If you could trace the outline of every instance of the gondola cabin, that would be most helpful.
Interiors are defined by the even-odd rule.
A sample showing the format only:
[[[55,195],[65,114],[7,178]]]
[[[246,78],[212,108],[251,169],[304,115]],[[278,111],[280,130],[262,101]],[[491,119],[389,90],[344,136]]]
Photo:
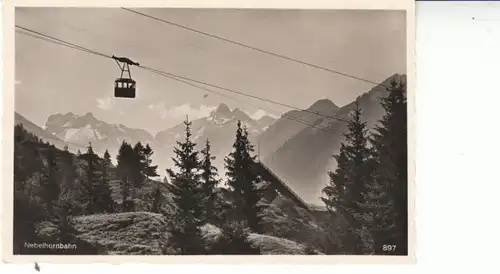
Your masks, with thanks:
[[[115,82],[114,92],[114,96],[118,98],[136,98],[136,82],[132,79],[129,66],[134,65],[139,67],[139,64],[125,57],[117,57],[113,55],[112,57],[116,62],[120,68],[121,72],[120,78],[116,79]],[[128,74],[128,78],[124,78],[124,74]]]
[[[136,96],[136,83],[133,79],[123,78],[119,78],[115,80],[114,95],[115,97],[120,98],[135,98]]]

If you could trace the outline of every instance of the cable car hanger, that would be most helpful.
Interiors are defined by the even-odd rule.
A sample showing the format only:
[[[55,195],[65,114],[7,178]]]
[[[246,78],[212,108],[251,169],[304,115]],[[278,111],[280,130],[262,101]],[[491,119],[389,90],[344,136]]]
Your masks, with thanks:
[[[115,80],[114,96],[118,98],[135,98],[136,90],[136,82],[132,79],[131,75],[130,66],[139,66],[139,63],[133,61],[128,58],[124,57],[117,57],[113,55],[112,58],[115,60],[121,71],[120,77]],[[127,76],[123,74],[128,74],[128,78]]]

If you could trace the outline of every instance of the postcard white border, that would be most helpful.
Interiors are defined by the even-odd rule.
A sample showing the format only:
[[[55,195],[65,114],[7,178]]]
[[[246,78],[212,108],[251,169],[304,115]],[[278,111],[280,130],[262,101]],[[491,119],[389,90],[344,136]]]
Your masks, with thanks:
[[[99,263],[144,263],[169,264],[312,264],[411,264],[416,262],[415,253],[416,234],[415,223],[415,143],[416,129],[415,88],[415,15],[414,1],[406,0],[299,0],[212,0],[208,3],[202,0],[172,0],[168,1],[150,0],[57,0],[4,0],[3,7],[3,67],[4,91],[2,160],[3,230],[3,261],[10,263],[27,263],[38,262],[64,264]],[[408,248],[409,256],[321,255],[277,255],[235,256],[231,255],[219,256],[208,255],[194,256],[165,256],[111,255],[77,256],[69,255],[13,255],[12,227],[13,219],[13,151],[15,60],[14,33],[14,8],[19,6],[46,7],[157,7],[190,8],[250,8],[287,9],[359,9],[382,10],[406,10],[407,32],[407,65],[408,99],[408,150],[409,200],[408,211],[409,215]]]

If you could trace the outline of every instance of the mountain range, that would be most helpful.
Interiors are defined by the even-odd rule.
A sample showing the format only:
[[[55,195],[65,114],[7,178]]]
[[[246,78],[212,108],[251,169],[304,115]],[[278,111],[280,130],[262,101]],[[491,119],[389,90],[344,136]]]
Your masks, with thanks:
[[[64,141],[80,145],[86,147],[91,143],[94,150],[101,152],[107,150],[113,155],[117,153],[122,142],[125,141],[136,144],[137,142],[148,143],[155,146],[155,141],[152,135],[146,131],[141,129],[135,129],[129,128],[121,124],[110,124],[98,119],[91,113],[80,116],[70,112],[65,114],[58,114],[50,115],[47,120],[44,127],[46,131]]]
[[[127,127],[121,124],[111,124],[97,118],[91,113],[79,115],[70,112],[65,114],[54,114],[49,116],[43,128],[35,125],[16,112],[16,124],[20,123],[30,125],[27,129],[31,132],[37,134],[43,139],[61,148],[68,146],[71,151],[84,150],[91,143],[95,152],[102,155],[107,149],[111,155],[116,155],[122,142],[125,141],[133,145],[139,142],[150,145],[154,149],[153,160],[163,170],[172,166],[173,146],[184,137],[186,126],[182,123],[174,127],[159,132],[154,136],[145,130]],[[243,126],[247,128],[251,140],[267,129],[276,119],[269,116],[264,116],[259,119],[254,119],[238,108],[231,110],[226,104],[220,104],[209,116],[191,121],[192,141],[196,143],[200,149],[205,146],[205,141],[210,139],[212,152],[216,159],[216,166],[222,170],[224,157],[231,151],[235,135],[237,121],[241,121]]]
[[[216,158],[215,163],[220,175],[224,174],[223,158],[231,151],[235,136],[236,124],[238,120],[247,128],[250,139],[255,146],[255,153],[259,152],[259,159],[284,181],[304,200],[312,204],[320,204],[321,190],[328,181],[327,172],[335,169],[335,162],[332,156],[338,153],[346,127],[345,120],[354,106],[354,102],[341,107],[326,99],[320,99],[305,110],[291,110],[277,119],[267,116],[255,120],[245,112],[237,108],[231,110],[226,104],[221,104],[208,116],[191,121],[192,140],[197,144],[198,149],[203,148],[206,140],[210,140],[212,152]],[[159,174],[163,177],[165,168],[170,168],[172,163],[171,159],[176,142],[184,138],[185,125],[183,123],[153,135],[145,130],[130,128],[120,124],[110,124],[98,119],[91,112],[81,116],[71,113],[50,115],[42,129],[16,112],[15,119],[16,124],[22,123],[27,130],[60,148],[67,146],[72,151],[85,149],[90,142],[97,154],[102,154],[106,149],[115,156],[123,140],[133,144],[138,142],[147,143],[154,149],[153,161],[160,166]],[[406,80],[406,76],[395,74],[359,97],[359,103],[369,128],[373,127],[383,114],[383,110],[378,99],[386,95],[386,88],[393,79]]]
[[[231,110],[226,104],[221,104],[207,117],[191,121],[191,125],[192,141],[196,143],[198,148],[204,148],[207,138],[210,142],[212,154],[215,158],[214,164],[219,170],[223,170],[224,166],[224,157],[228,155],[232,149],[232,145],[234,141],[237,127],[237,122],[241,120],[242,126],[246,127],[251,141],[254,141],[261,133],[266,131],[276,120],[269,116],[264,116],[259,119],[253,119],[243,111],[237,108]],[[172,152],[172,148],[179,139],[184,137],[185,131],[185,124],[180,124],[174,127],[157,133],[155,139],[162,147],[170,157],[173,156]]]

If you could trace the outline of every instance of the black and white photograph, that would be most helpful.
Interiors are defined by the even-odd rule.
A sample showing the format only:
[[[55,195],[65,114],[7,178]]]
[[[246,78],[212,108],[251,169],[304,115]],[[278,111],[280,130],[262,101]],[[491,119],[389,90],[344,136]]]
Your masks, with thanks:
[[[413,254],[410,238],[412,183],[409,173],[409,102],[412,98],[408,82],[408,20],[412,15],[407,10],[373,9],[310,9],[130,7],[17,7],[15,11],[15,63],[12,184],[12,255],[362,255],[409,256]]]

